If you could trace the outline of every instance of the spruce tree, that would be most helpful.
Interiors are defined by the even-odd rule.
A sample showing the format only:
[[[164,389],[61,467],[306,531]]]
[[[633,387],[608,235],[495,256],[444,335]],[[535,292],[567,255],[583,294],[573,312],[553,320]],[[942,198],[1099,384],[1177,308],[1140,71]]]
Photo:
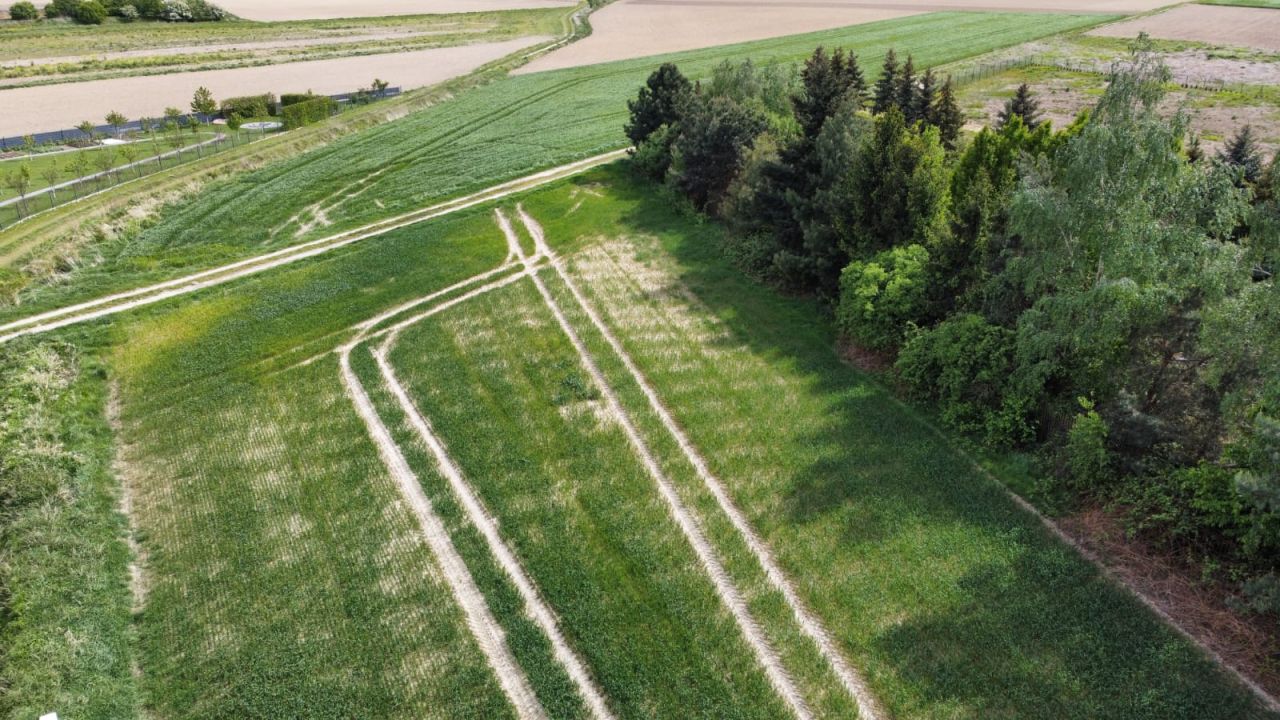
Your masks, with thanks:
[[[640,90],[637,98],[627,102],[631,117],[624,129],[627,136],[635,145],[639,145],[663,125],[671,125],[678,121],[692,90],[690,82],[673,63],[665,63],[650,75],[645,85]]]
[[[1021,118],[1025,126],[1029,129],[1035,129],[1042,121],[1040,117],[1039,104],[1027,84],[1023,83],[1018,88],[1013,98],[1008,101],[998,117],[996,128],[1001,128],[1015,115]]]
[[[886,112],[889,108],[897,104],[898,75],[899,67],[894,50],[890,49],[886,54],[882,68],[882,73],[875,86],[873,100],[873,113],[880,114]]]
[[[860,109],[864,106],[868,89],[865,77],[860,67],[856,53],[850,52],[845,55],[843,49],[837,49],[836,53],[837,57],[843,56],[842,72],[843,84],[846,89],[846,99],[856,108]]]
[[[918,94],[917,81],[915,74],[913,57],[910,54],[902,67],[898,77],[896,104],[901,110],[907,125],[911,126],[919,118],[915,116],[916,98]]]
[[[937,86],[936,77],[932,69],[928,69],[922,77],[917,91],[914,98],[914,106],[911,115],[917,121],[923,121],[932,125],[933,106],[937,95]]]
[[[956,100],[952,77],[948,76],[941,89],[936,100],[931,107],[928,122],[939,129],[940,139],[947,149],[952,150],[956,148],[964,118]]]
[[[1242,179],[1245,183],[1252,184],[1256,183],[1261,175],[1262,167],[1262,157],[1256,145],[1250,125],[1245,125],[1233,136],[1219,153],[1218,158],[1224,163],[1240,170]]]
[[[1190,141],[1187,150],[1187,159],[1190,164],[1197,164],[1204,158],[1204,152],[1201,143],[1201,139],[1199,133],[1193,132],[1190,137]]]

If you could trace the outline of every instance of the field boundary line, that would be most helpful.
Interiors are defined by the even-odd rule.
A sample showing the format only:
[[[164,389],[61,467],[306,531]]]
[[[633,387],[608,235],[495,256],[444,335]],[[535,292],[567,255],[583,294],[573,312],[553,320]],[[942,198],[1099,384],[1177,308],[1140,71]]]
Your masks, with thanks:
[[[523,669],[516,660],[506,641],[505,634],[490,610],[483,595],[451,540],[447,530],[423,491],[417,478],[377,412],[365,389],[351,368],[349,347],[341,353],[339,360],[342,381],[349,397],[366,426],[367,433],[377,447],[383,463],[419,522],[420,529],[439,565],[456,601],[464,613],[468,627],[495,674],[503,691],[521,720],[547,720],[547,716],[536,696]]]
[[[863,678],[846,660],[821,622],[798,595],[793,583],[777,563],[768,545],[761,539],[721,482],[711,471],[706,461],[660,399],[655,389],[565,270],[561,261],[552,255],[550,263],[584,312],[638,384],[652,409],[680,448],[718,504],[747,545],[775,589],[780,592],[803,631],[813,642],[839,679],[845,690],[857,703],[860,719],[879,720],[885,716]],[[517,206],[520,218],[539,248],[548,248],[541,226],[522,207]]]
[[[812,720],[814,716],[762,630],[752,615],[744,599],[716,554],[713,546],[706,537],[693,513],[684,505],[664,472],[582,340],[538,274],[534,261],[521,250],[519,255],[544,302],[577,352],[584,367],[597,385],[640,461],[656,484],[670,514],[694,550],[721,600],[734,618],[774,689],[795,716],[803,720]],[[496,210],[495,214],[504,234],[514,238],[515,232],[502,210]],[[554,268],[555,259],[545,242],[535,237],[538,253],[547,257]]]
[[[446,479],[473,524],[485,538],[491,553],[518,589],[524,601],[526,610],[550,640],[554,655],[567,672],[594,716],[602,720],[612,720],[614,716],[609,709],[602,689],[595,683],[583,661],[571,647],[560,628],[553,610],[548,606],[514,552],[501,537],[495,520],[469,483],[428,420],[420,412],[395,374],[388,357],[396,338],[389,335],[372,354],[386,384],[420,438],[428,447],[435,459],[438,470]]]
[[[627,151],[616,150],[545,170],[473,193],[327,237],[292,246],[177,278],[11,321],[0,326],[0,344],[22,336],[40,333],[104,317],[198,291],[311,257],[414,224],[469,208],[577,174],[621,157]]]

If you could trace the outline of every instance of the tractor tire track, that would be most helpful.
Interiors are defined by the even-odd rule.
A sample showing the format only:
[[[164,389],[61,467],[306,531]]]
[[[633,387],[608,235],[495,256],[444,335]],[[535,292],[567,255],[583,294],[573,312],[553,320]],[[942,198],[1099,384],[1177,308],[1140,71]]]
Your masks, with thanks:
[[[528,257],[521,250],[520,257],[540,295],[577,352],[584,367],[598,387],[636,454],[657,486],[671,516],[693,548],[721,600],[734,618],[774,689],[798,719],[811,720],[814,716],[766,637],[691,511],[681,501],[673,485],[659,465],[584,343],[537,273],[536,257]],[[498,224],[509,238],[515,238],[515,232],[506,216],[499,209],[496,213]],[[555,260],[543,240],[535,236],[539,255],[548,256],[554,268]]]
[[[549,258],[549,262],[587,316],[638,384],[653,410],[676,442],[718,504],[750,549],[775,589],[781,593],[803,631],[815,644],[859,709],[859,717],[865,720],[880,720],[884,714],[864,680],[842,655],[821,622],[807,607],[796,591],[794,585],[777,563],[770,549],[758,535],[732,499],[723,484],[711,471],[707,463],[662,402],[652,385],[564,269],[561,261],[551,253],[540,225],[519,206],[518,210],[521,221],[534,239],[537,249]]]

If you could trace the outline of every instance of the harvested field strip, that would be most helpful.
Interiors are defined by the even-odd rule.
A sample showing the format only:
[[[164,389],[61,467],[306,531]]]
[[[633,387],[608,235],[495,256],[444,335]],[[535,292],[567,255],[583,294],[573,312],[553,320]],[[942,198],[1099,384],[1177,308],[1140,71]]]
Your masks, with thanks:
[[[521,222],[534,239],[539,250],[552,258],[551,265],[578,305],[641,389],[650,407],[680,447],[681,451],[743,539],[777,591],[781,593],[804,632],[815,644],[846,690],[857,703],[860,718],[871,720],[883,717],[877,703],[863,680],[835,646],[826,630],[798,596],[791,581],[778,566],[771,551],[762,541],[730,497],[720,481],[712,474],[705,461],[662,403],[655,390],[564,269],[562,262],[551,254],[542,227],[520,207],[519,212]]]
[[[568,341],[556,329],[555,320],[529,285],[521,282],[480,297],[432,320],[406,328],[388,359],[413,401],[430,420],[548,604],[555,610],[568,643],[578,651],[620,717],[787,717],[787,708],[778,699],[673,520]],[[453,494],[439,473],[418,471],[429,495],[440,507]],[[388,397],[384,416],[401,412]],[[435,465],[425,453],[420,462]]]
[[[609,169],[524,199],[525,207],[545,225],[548,237],[574,249],[569,271],[715,473],[805,600],[893,717],[1271,718],[1197,650],[1055,539],[932,432],[833,354],[831,329],[805,301],[787,300],[743,278],[718,252],[718,227],[693,223],[623,172]]]
[[[918,64],[936,65],[1040,37],[1101,22],[1108,16],[944,13],[867,24],[853,28],[550,73],[540,73],[497,81],[405,118],[339,140],[314,151],[205,189],[201,196],[166,213],[159,222],[124,239],[97,245],[104,262],[77,271],[69,281],[24,292],[22,309],[0,309],[0,319],[75,303],[115,290],[168,279],[194,269],[235,261],[263,250],[263,228],[278,227],[300,211],[377,170],[390,166],[360,197],[330,214],[331,232],[350,229],[568,161],[621,147],[627,100],[657,62],[673,60],[694,77],[703,77],[725,57],[750,57],[761,63],[794,63],[820,44],[851,47],[871,72],[889,46],[914,53]],[[0,257],[18,257],[15,250],[32,247],[19,228],[0,235]]]

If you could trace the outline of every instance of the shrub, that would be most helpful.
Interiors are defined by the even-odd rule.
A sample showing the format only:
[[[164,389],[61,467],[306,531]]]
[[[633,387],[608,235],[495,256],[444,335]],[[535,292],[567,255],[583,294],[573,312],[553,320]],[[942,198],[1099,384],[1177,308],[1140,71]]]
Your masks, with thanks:
[[[318,97],[312,100],[291,105],[284,107],[281,113],[285,129],[294,129],[326,119],[337,111],[337,102],[328,97]]]
[[[1079,402],[1084,411],[1076,416],[1068,432],[1065,450],[1066,467],[1071,484],[1076,488],[1087,493],[1095,493],[1107,485],[1112,478],[1110,453],[1107,447],[1109,426],[1094,408],[1093,403],[1086,398],[1080,398]]]
[[[1032,434],[1025,409],[1027,404],[1007,389],[1007,380],[1013,368],[1014,331],[987,322],[981,315],[963,313],[952,316],[932,329],[909,331],[895,366],[911,395],[917,399],[937,402],[944,425],[961,432],[980,434],[991,445],[1014,445],[1028,441]]]
[[[46,18],[66,17],[70,18],[74,17],[75,10],[78,4],[77,0],[54,0],[46,6],[44,11]]]
[[[103,5],[95,0],[84,0],[77,4],[72,12],[72,17],[76,23],[90,25],[102,24],[105,20],[107,16],[107,12]]]
[[[306,93],[285,93],[280,95],[280,106],[285,107],[308,101],[313,100],[317,97],[313,92],[309,91]]]
[[[670,125],[662,125],[637,145],[632,155],[632,163],[637,172],[651,179],[662,180],[666,175],[672,160],[672,145],[676,134]]]
[[[269,93],[261,95],[236,97],[224,99],[221,104],[221,111],[224,116],[235,114],[245,118],[261,117],[275,114],[275,96]]]
[[[117,14],[121,21],[127,23],[134,22],[140,17],[140,13],[134,5],[128,4],[120,7]]]
[[[925,270],[929,257],[928,251],[920,244],[896,247],[877,254],[869,261],[854,261],[845,268],[840,278],[840,298],[837,310],[837,322],[841,332],[862,347],[878,350],[890,350],[899,346],[908,323],[919,320],[925,304]]]
[[[17,21],[28,21],[38,19],[38,11],[36,7],[33,3],[24,1],[15,3],[9,8],[9,14],[11,19]]]

